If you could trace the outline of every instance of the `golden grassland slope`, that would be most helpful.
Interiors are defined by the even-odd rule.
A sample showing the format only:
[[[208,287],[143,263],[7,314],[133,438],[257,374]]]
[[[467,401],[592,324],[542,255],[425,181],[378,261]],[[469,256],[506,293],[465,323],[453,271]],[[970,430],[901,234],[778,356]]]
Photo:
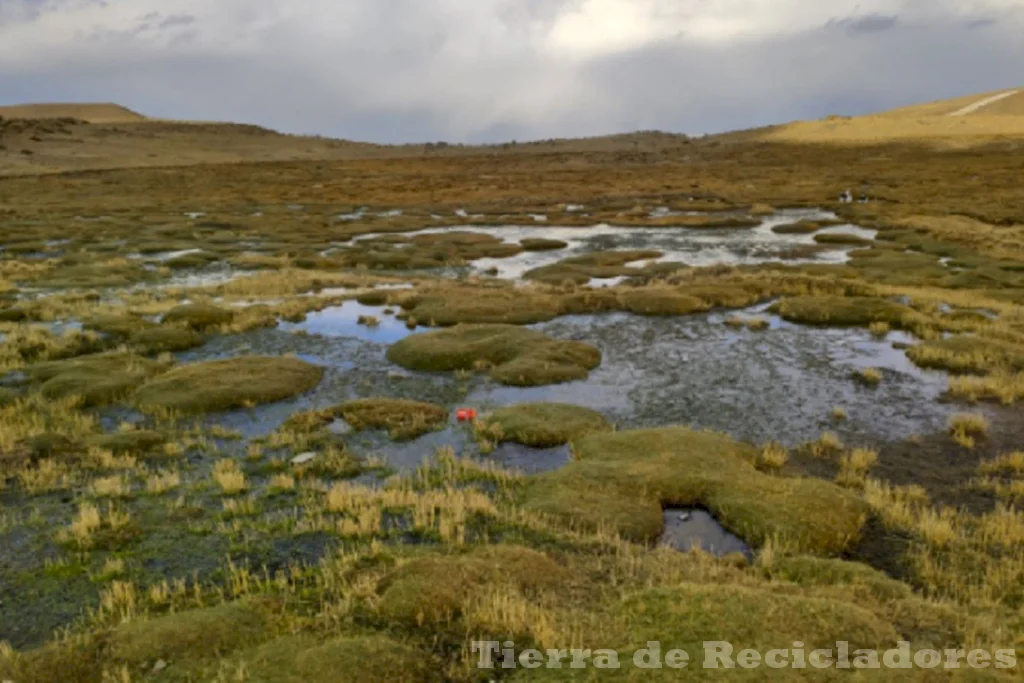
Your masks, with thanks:
[[[761,134],[764,140],[804,143],[825,143],[863,145],[895,141],[918,141],[950,147],[971,146],[1002,138],[1018,138],[1024,136],[1024,89],[1011,89],[898,108],[893,110],[857,117],[830,116],[820,120],[795,122],[770,128]]]
[[[28,175],[100,169],[179,166],[206,164],[365,159],[458,158],[481,155],[520,158],[536,155],[572,155],[563,161],[573,166],[587,165],[578,155],[614,155],[618,161],[667,162],[684,160],[695,165],[694,149],[741,143],[817,143],[863,146],[909,142],[947,148],[970,148],[1024,136],[1024,89],[985,93],[907,107],[860,117],[831,116],[821,120],[797,122],[694,139],[681,135],[652,131],[577,139],[555,139],[482,146],[441,143],[381,145],[315,136],[285,135],[259,126],[212,122],[194,122],[145,117],[117,104],[37,104],[0,107],[0,175]]]
[[[36,104],[28,104],[0,106],[0,118],[15,119],[41,119],[72,118],[81,120],[91,123],[122,123],[144,121],[146,117],[123,106],[112,103],[40,103]]]

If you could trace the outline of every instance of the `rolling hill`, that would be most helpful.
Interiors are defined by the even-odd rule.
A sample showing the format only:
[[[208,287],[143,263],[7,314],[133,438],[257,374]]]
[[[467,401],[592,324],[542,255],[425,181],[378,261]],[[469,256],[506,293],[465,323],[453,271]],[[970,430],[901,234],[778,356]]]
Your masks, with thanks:
[[[42,103],[5,106],[0,106],[0,118],[19,119],[45,119],[72,118],[96,124],[109,123],[124,123],[144,121],[146,117],[123,106],[111,103]]]
[[[684,136],[650,131],[579,139],[564,139],[479,147],[429,144],[381,145],[313,136],[288,135],[253,125],[210,122],[178,121],[147,117],[117,104],[48,104],[0,106],[0,176],[91,170],[222,163],[360,159],[507,153],[616,154],[626,159],[638,154],[670,160],[689,156],[693,141]],[[863,116],[833,116],[711,136],[700,140],[702,144],[767,142],[860,145],[913,142],[944,148],[966,148],[1006,139],[1024,139],[1024,88],[985,93],[910,106]]]
[[[850,144],[867,144],[908,141],[933,142],[945,147],[964,147],[1009,137],[1024,137],[1024,88],[991,92],[903,107],[878,113],[854,117],[832,116],[813,121],[800,121],[769,128],[761,134],[761,138],[769,141]]]

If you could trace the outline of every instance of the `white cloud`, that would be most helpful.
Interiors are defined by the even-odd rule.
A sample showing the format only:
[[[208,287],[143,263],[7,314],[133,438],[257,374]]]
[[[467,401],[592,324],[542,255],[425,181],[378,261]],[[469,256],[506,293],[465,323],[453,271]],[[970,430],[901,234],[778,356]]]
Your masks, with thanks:
[[[1024,62],[1022,0],[575,0],[131,0],[0,0],[0,98],[11,101],[91,99],[117,101],[154,115],[251,121],[287,130],[383,140],[516,138],[587,134],[656,127],[697,133],[845,110],[861,110],[1021,84],[1018,66]]]

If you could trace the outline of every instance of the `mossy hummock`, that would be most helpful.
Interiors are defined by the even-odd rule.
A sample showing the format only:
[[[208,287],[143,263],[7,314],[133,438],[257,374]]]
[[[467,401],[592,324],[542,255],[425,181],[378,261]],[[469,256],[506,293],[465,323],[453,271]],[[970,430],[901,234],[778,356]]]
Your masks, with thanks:
[[[585,379],[601,362],[601,351],[583,342],[557,340],[537,331],[510,325],[458,325],[448,329],[409,336],[388,348],[387,356],[390,361],[408,369],[424,371],[451,372],[459,370],[489,369],[490,377],[501,383],[516,386],[535,386]]]
[[[140,387],[134,394],[134,401],[143,410],[166,410],[190,413],[217,411],[278,401],[310,390],[320,382],[324,372],[323,368],[292,357],[272,357],[248,356],[222,360],[210,361],[180,366]]]

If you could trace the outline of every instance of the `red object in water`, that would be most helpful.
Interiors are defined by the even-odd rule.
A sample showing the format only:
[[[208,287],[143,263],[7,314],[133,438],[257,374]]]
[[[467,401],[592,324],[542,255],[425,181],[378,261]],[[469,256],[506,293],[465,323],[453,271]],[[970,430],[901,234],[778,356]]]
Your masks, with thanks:
[[[475,420],[477,415],[476,409],[466,408],[456,410],[456,417],[459,422]]]

